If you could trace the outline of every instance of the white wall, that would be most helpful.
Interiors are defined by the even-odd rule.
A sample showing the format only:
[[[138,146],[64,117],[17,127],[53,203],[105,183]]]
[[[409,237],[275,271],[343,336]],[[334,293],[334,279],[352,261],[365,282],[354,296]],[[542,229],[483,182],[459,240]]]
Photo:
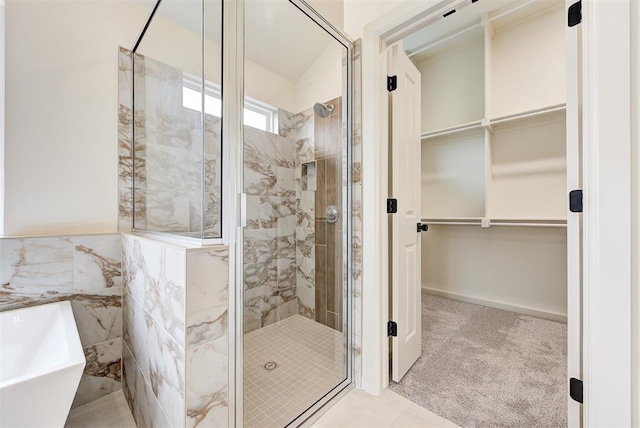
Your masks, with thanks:
[[[344,30],[351,38],[355,40],[363,37],[363,32],[365,25],[382,16],[400,4],[413,4],[417,5],[424,4],[424,0],[344,0]]]
[[[0,236],[4,235],[4,198],[5,186],[4,179],[5,175],[4,160],[4,151],[5,147],[4,142],[5,128],[4,124],[5,116],[5,34],[5,4],[4,0],[0,0]]]
[[[187,28],[175,23],[162,15],[156,15],[137,51],[139,53],[197,76],[201,74],[202,63],[201,58],[201,36]],[[245,63],[245,95],[268,104],[294,112],[296,108],[294,82],[287,79],[247,59]],[[211,40],[206,40],[205,51],[205,79],[218,85],[221,81],[221,46]]]
[[[556,319],[563,319],[567,313],[566,228],[520,227],[501,227],[481,228],[477,226],[440,226],[432,225],[428,233],[422,237],[422,274],[423,288],[462,299],[474,299],[481,303],[513,310],[534,313]]]
[[[297,113],[303,111],[311,107],[317,102],[324,102],[333,99],[342,95],[342,60],[344,48],[337,42],[332,42],[318,57],[311,66],[294,84],[294,88],[295,110],[289,110]]]
[[[6,5],[6,112],[5,157],[5,235],[115,232],[117,228],[117,66],[118,45],[131,46],[148,13],[146,8],[124,1],[29,1],[9,0]]]
[[[131,0],[112,1],[108,0],[41,0],[31,1],[9,0],[6,7],[6,83],[6,116],[4,188],[4,229],[1,233],[8,236],[25,235],[113,232],[117,231],[117,62],[118,46],[131,47],[148,15],[149,9]],[[156,35],[145,42],[142,50],[161,61],[169,52],[173,59],[167,63],[183,63],[185,69],[197,72],[199,61],[185,46],[197,46],[197,36],[166,20],[158,19],[150,31]],[[296,111],[294,83],[248,61],[246,65],[246,95],[291,111]],[[209,41],[207,46],[208,58],[207,71],[219,70],[219,47]],[[219,80],[219,72],[206,76],[214,81]],[[308,85],[300,84],[299,92]]]

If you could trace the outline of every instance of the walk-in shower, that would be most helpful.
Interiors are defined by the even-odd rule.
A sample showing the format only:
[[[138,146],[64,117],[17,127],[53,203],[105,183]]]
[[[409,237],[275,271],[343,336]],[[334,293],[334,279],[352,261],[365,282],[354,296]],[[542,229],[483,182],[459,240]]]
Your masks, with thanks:
[[[244,267],[244,421],[246,426],[278,427],[288,425],[349,378],[349,325],[347,276],[349,216],[348,192],[349,72],[349,49],[304,13],[314,16],[303,4],[280,0],[273,1],[249,0],[245,6],[245,107],[256,97],[277,111],[278,125],[270,131],[255,129],[245,121],[244,136],[244,190],[247,202],[247,226],[243,231]],[[257,84],[266,78],[266,70],[272,83],[269,87]]]
[[[228,389],[237,395],[229,399],[236,425],[277,427],[299,424],[351,381],[350,241],[351,43],[302,1],[297,0],[247,0],[223,6],[244,5],[237,25],[245,30],[239,41],[244,48],[243,69],[234,77],[243,91],[229,95],[222,83],[222,76],[232,72],[231,65],[221,60],[227,34],[222,32],[223,2],[206,0],[161,0],[133,56],[133,197],[135,230],[201,239],[203,244],[224,243],[232,236],[230,306],[228,314],[231,369],[238,372]],[[240,224],[224,224],[226,193],[231,188],[238,193]],[[241,141],[223,134],[229,128],[243,136]],[[242,123],[232,123],[231,117],[242,117]]]

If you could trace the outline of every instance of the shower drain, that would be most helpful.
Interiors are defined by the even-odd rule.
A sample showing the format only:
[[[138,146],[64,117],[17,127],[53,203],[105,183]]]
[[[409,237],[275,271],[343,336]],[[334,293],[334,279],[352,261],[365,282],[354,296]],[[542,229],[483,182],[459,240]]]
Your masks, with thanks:
[[[268,361],[270,362],[265,363],[263,367],[265,369],[268,371],[271,371],[277,368],[277,363],[272,361]]]

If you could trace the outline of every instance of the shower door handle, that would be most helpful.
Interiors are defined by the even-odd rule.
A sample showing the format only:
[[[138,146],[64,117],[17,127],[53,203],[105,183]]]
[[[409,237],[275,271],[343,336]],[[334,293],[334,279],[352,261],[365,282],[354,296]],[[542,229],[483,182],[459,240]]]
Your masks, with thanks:
[[[325,210],[325,218],[327,222],[332,224],[337,222],[337,221],[339,217],[339,209],[334,205],[329,205]]]

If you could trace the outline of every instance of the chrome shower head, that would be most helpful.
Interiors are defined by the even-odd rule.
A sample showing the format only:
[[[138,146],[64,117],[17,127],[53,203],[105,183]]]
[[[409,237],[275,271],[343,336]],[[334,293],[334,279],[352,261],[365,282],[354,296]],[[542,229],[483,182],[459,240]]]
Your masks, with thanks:
[[[314,110],[315,114],[316,114],[322,118],[327,118],[330,114],[330,113],[334,111],[335,107],[333,104],[315,103],[314,106]]]

